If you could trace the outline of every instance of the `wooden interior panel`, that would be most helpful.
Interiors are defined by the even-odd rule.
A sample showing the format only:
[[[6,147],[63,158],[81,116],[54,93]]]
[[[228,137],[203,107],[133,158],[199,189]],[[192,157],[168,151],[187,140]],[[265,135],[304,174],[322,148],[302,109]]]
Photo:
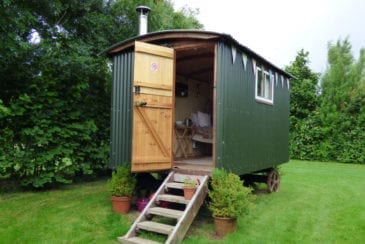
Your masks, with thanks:
[[[212,82],[213,78],[214,60],[214,43],[205,41],[203,42],[191,43],[175,43],[174,47],[176,50],[176,67],[177,75],[183,76],[187,78],[205,82]]]

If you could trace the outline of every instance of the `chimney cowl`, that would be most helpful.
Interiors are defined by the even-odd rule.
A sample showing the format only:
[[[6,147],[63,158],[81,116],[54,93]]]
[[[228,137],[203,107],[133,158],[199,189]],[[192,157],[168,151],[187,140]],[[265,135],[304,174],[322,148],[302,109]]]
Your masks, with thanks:
[[[150,8],[146,6],[141,6],[143,5],[136,7],[136,10],[139,14],[139,35],[143,35],[147,33],[148,23],[147,18],[148,20],[148,13],[150,12]]]

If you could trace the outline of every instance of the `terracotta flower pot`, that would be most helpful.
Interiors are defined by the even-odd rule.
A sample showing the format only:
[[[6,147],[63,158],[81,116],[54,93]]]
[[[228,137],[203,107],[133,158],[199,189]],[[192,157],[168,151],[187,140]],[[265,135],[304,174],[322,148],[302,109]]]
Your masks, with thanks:
[[[215,230],[218,236],[220,237],[224,237],[226,234],[231,233],[235,231],[237,227],[237,220],[236,218],[232,218],[216,217],[213,216],[215,226]]]
[[[185,186],[183,187],[184,193],[184,198],[187,200],[191,200],[195,192],[196,188],[197,187],[191,187]]]
[[[112,206],[114,211],[118,213],[125,214],[126,214],[129,212],[131,205],[131,197],[127,197],[123,196],[124,197],[111,196]]]

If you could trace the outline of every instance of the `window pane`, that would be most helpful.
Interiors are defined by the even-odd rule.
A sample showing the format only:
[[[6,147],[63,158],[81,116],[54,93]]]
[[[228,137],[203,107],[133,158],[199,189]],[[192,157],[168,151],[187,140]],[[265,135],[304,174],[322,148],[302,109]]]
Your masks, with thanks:
[[[268,69],[264,69],[264,68],[260,66],[256,66],[256,84],[255,88],[256,92],[255,96],[257,100],[262,102],[264,103],[273,104],[273,91],[274,77]]]
[[[265,74],[265,84],[264,88],[265,92],[264,94],[264,98],[272,100],[271,99],[271,83],[270,76],[266,71]]]
[[[257,96],[263,97],[264,88],[263,86],[262,71],[263,70],[259,69],[257,71]]]

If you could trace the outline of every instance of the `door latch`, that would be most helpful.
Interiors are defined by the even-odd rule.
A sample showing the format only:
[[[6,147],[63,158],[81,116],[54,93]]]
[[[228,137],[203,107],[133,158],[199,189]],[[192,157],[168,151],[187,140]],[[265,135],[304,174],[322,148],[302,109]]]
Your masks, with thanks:
[[[140,107],[148,105],[147,104],[147,102],[143,101],[136,101],[134,102],[135,106]]]

